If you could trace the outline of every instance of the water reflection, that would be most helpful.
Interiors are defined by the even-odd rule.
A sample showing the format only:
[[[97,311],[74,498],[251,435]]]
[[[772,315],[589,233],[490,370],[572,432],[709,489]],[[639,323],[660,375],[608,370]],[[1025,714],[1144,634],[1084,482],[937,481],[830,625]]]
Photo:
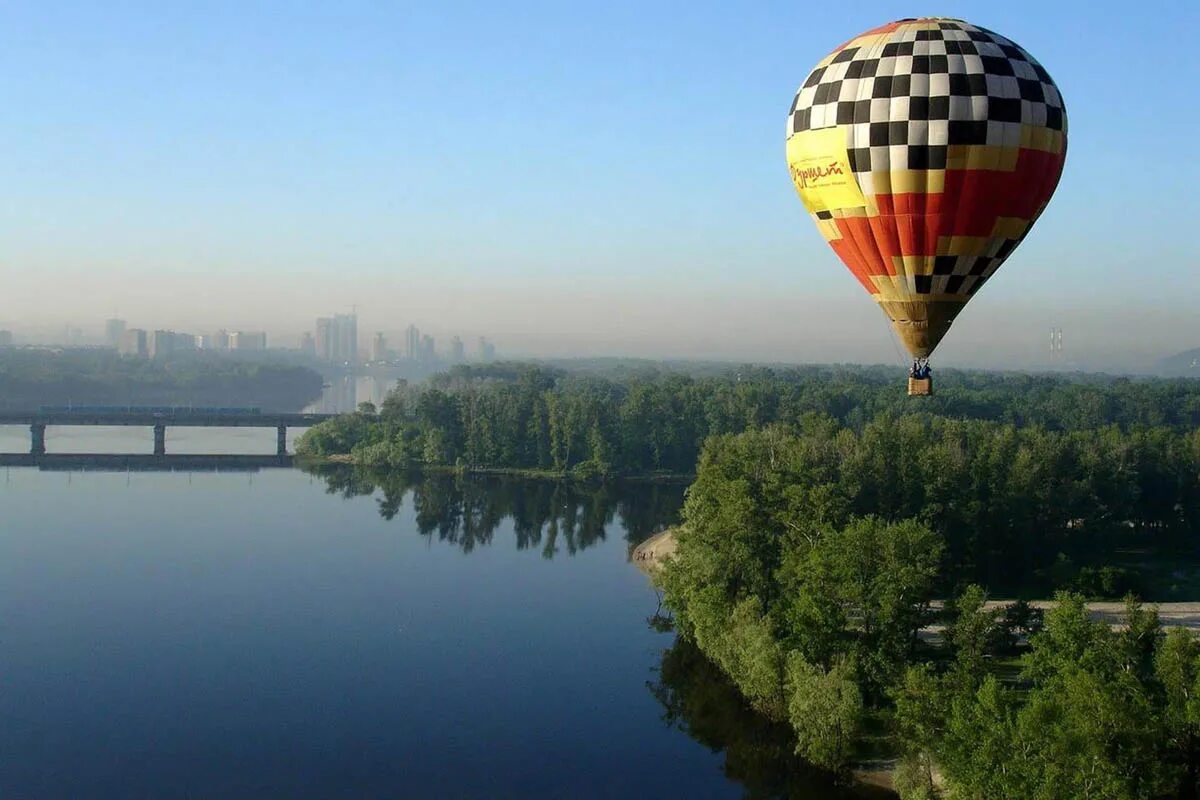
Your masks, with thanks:
[[[356,410],[360,402],[370,402],[380,406],[386,396],[399,382],[399,378],[371,375],[342,374],[329,377],[323,388],[321,397],[306,407],[304,411],[310,413],[348,413]]]
[[[692,643],[677,637],[672,646],[663,652],[656,679],[647,683],[648,689],[664,708],[664,721],[715,752],[724,752],[724,774],[744,786],[746,798],[757,800],[861,800],[895,797],[891,793],[865,786],[845,787],[834,785],[829,776],[814,769],[794,755],[794,739],[787,725],[773,722],[748,707],[734,686]]]
[[[12,454],[0,453],[0,467],[33,467],[41,471],[56,472],[256,472],[262,469],[291,468],[294,459],[289,455],[251,455],[241,454],[227,455],[205,454],[177,455],[111,454]]]
[[[539,548],[546,559],[564,551],[569,556],[605,539],[605,529],[616,517],[625,531],[625,540],[632,546],[677,521],[685,490],[682,484],[652,483],[607,484],[587,487],[569,483],[508,477],[417,473],[324,465],[306,467],[325,481],[329,492],[348,498],[377,495],[379,515],[391,521],[410,498],[419,533],[456,546],[464,552],[493,543],[493,536],[503,520],[512,518],[517,549]]]

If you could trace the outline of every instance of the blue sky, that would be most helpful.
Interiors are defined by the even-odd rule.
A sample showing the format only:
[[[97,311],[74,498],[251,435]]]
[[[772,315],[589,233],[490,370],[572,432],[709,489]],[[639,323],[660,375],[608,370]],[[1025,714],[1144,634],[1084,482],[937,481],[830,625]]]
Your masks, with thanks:
[[[1139,13],[1111,3],[951,3],[928,8],[893,2],[716,4],[96,3],[12,2],[0,7],[0,101],[7,112],[0,128],[0,278],[0,326],[95,325],[114,311],[144,325],[251,326],[298,332],[314,315],[358,304],[366,329],[399,330],[411,320],[434,332],[491,333],[512,352],[571,351],[777,358],[894,358],[877,310],[816,233],[789,185],[783,158],[784,119],[795,88],[820,56],[856,33],[895,18],[933,14],[964,18],[1009,36],[1042,61],[1063,91],[1070,119],[1070,149],[1062,185],[1034,233],[972,305],[940,353],[963,361],[1018,359],[1040,347],[1045,325],[1062,324],[1099,353],[1118,348],[1122,357],[1199,345],[1200,253],[1195,236],[1200,160],[1190,155],[1199,126],[1195,3],[1165,2]]]

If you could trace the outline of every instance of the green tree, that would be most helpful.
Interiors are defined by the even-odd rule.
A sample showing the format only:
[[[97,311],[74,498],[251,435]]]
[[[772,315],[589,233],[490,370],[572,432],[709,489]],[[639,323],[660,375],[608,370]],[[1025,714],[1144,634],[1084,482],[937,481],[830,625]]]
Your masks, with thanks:
[[[788,716],[796,736],[796,752],[808,762],[833,772],[842,772],[848,767],[859,735],[863,717],[863,700],[850,667],[845,661],[838,661],[829,670],[807,663],[799,653],[794,652],[788,657],[786,678]]]
[[[900,675],[915,645],[917,632],[926,622],[942,549],[940,538],[926,527],[912,520],[888,524],[875,517],[854,519],[843,528],[822,533],[808,550],[790,550],[780,571],[781,594],[786,598],[787,641],[815,663],[830,666],[839,653],[850,653],[868,697],[878,700]]]

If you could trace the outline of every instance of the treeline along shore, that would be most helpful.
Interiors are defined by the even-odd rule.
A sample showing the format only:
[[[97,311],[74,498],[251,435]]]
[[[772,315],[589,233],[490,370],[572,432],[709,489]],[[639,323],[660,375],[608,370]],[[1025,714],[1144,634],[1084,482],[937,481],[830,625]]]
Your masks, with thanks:
[[[313,427],[296,445],[301,457],[350,461],[372,469],[519,473],[544,477],[602,480],[622,477],[689,476],[728,460],[757,465],[745,479],[762,491],[774,485],[788,499],[787,513],[821,519],[873,515],[887,520],[917,519],[943,537],[942,561],[950,568],[938,579],[943,593],[973,580],[1007,596],[1041,596],[1065,586],[1095,597],[1121,597],[1127,590],[1157,599],[1192,600],[1180,594],[1200,584],[1189,579],[1157,580],[1163,564],[1118,566],[1104,553],[1152,544],[1158,554],[1189,548],[1200,519],[1200,382],[955,373],[942,377],[937,398],[908,398],[892,370],[861,368],[734,369],[720,376],[638,372],[601,378],[519,363],[457,368],[422,386],[398,388],[378,409],[368,407]]]
[[[591,481],[661,475],[691,475],[674,552],[656,575],[680,636],[703,653],[755,709],[793,730],[796,750],[806,761],[837,774],[880,755],[896,759],[895,785],[903,798],[1195,798],[1200,762],[1200,648],[1190,632],[1165,628],[1134,596],[1195,601],[1195,551],[1200,525],[1200,382],[943,372],[934,398],[908,398],[893,370],[848,367],[738,368],[714,376],[640,370],[589,376],[530,364],[459,368],[308,431],[297,450],[313,458],[342,458],[376,470],[512,471]],[[1128,612],[1117,629],[1089,618],[1084,600],[1129,594]],[[997,610],[986,596],[1046,597],[1063,588],[1046,616],[1024,604]],[[917,634],[936,622],[942,634],[932,639]],[[1170,566],[1175,556],[1192,564],[1192,573]]]
[[[793,426],[813,414],[856,432],[873,422],[903,418],[973,420],[1014,428],[1030,428],[1053,434],[1114,428],[1116,437],[1154,430],[1187,431],[1200,426],[1200,382],[1184,380],[1135,380],[1097,376],[1064,377],[990,373],[939,373],[937,396],[918,400],[907,397],[894,369],[849,367],[737,368],[700,376],[648,368],[613,370],[607,375],[579,373],[529,364],[505,363],[479,366],[459,366],[424,383],[392,391],[379,410],[371,406],[313,429],[300,445],[309,457],[339,456],[367,466],[445,466],[484,470],[533,471],[552,476],[600,477],[669,474],[694,475],[701,447],[709,436],[759,429],[776,422]]]

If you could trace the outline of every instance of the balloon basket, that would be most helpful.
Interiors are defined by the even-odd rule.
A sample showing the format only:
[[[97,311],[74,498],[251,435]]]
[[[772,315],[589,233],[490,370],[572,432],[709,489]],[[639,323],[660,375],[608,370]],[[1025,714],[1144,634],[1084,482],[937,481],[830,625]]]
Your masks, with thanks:
[[[929,396],[933,394],[932,383],[932,378],[920,378],[910,377],[908,380],[908,396]]]

